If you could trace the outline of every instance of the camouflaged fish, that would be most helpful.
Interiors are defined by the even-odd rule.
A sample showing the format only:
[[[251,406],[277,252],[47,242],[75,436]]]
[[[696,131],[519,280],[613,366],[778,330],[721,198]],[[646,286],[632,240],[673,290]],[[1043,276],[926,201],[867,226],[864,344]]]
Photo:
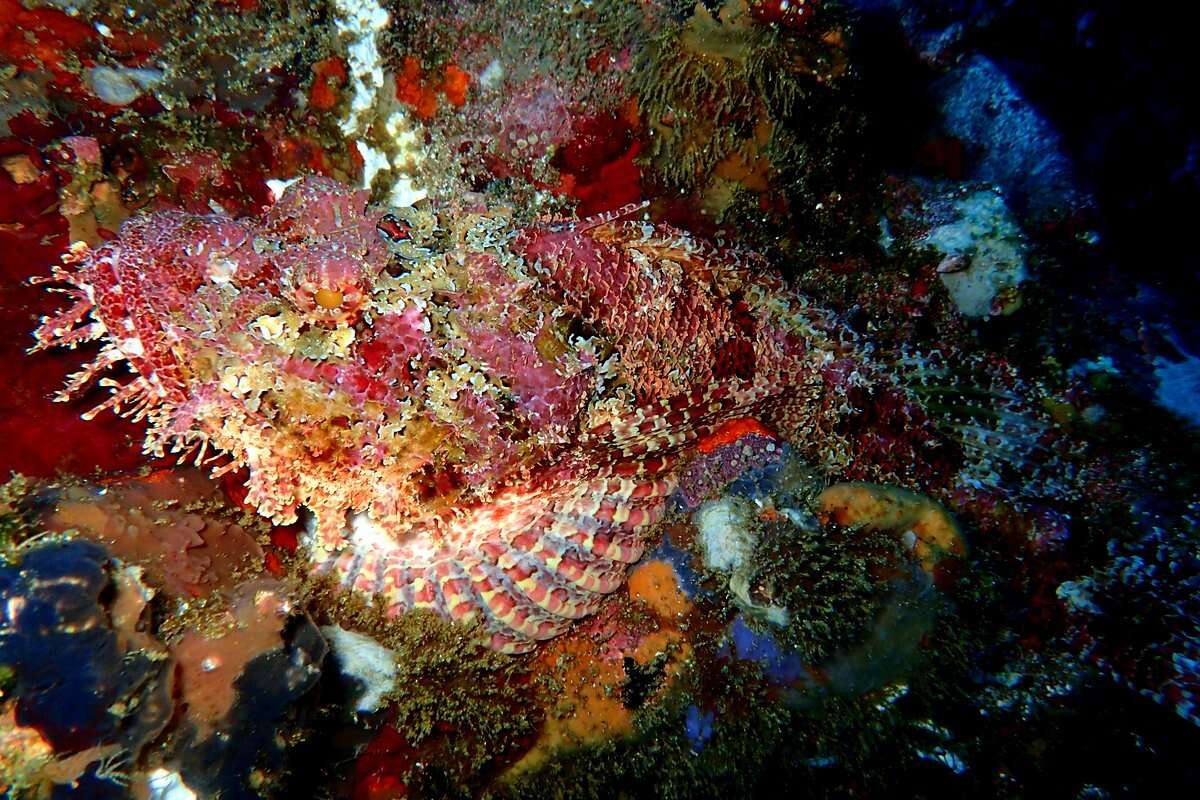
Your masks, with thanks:
[[[645,530],[662,517],[679,472],[699,442],[739,418],[753,417],[803,447],[830,455],[832,429],[860,364],[823,315],[789,292],[753,257],[706,243],[671,227],[643,222],[640,205],[588,220],[515,227],[505,214],[474,207],[442,213],[373,208],[366,195],[327,179],[309,177],[289,187],[259,220],[164,211],[129,219],[116,238],[93,249],[78,244],[50,278],[74,303],[36,329],[37,348],[99,341],[99,353],[69,381],[58,399],[77,397],[108,368],[124,362],[132,379],[100,378],[111,393],[87,418],[106,408],[148,421],[147,452],[176,451],[217,462],[215,473],[245,470],[249,503],[278,524],[293,523],[304,506],[313,515],[308,547],[317,570],[331,571],[353,590],[383,597],[392,613],[427,607],[455,620],[478,620],[496,650],[522,653],[593,610],[643,552]]]

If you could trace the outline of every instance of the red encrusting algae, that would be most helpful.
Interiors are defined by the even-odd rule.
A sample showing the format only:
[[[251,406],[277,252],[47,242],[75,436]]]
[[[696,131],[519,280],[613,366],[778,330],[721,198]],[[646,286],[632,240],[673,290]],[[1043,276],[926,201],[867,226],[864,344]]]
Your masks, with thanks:
[[[395,76],[396,98],[411,108],[420,120],[429,120],[439,111],[439,94],[453,107],[462,107],[465,103],[472,76],[453,63],[443,66],[441,78],[432,77],[417,58],[411,55],[404,57],[399,73]]]

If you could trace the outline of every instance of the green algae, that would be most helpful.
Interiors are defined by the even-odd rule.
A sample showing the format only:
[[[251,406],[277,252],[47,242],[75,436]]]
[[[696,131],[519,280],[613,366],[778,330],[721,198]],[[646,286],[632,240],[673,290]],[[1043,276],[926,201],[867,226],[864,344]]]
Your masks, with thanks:
[[[856,787],[883,790],[893,769],[911,768],[912,748],[922,746],[926,733],[906,720],[915,695],[931,691],[926,682],[899,683],[863,696],[822,696],[800,704],[770,688],[755,663],[722,660],[714,650],[703,647],[695,665],[683,678],[678,689],[635,713],[635,731],[629,736],[559,751],[546,764],[491,789],[484,797],[509,800],[525,798],[673,798],[747,796],[795,792],[804,796],[837,797]],[[687,719],[692,708],[713,714],[711,738],[689,735]],[[938,700],[932,695],[922,706],[937,706]]]
[[[27,495],[30,489],[29,480],[22,475],[14,473],[8,482],[0,486],[0,563],[9,563],[15,559],[16,548],[28,536],[28,521],[26,513],[20,507],[22,501]]]
[[[327,579],[312,579],[300,591],[302,602],[324,621],[368,635],[395,653],[397,671],[393,690],[384,697],[385,717],[413,748],[427,756],[406,781],[416,797],[469,796],[487,774],[511,758],[540,723],[535,685],[529,679],[526,659],[498,654],[481,644],[479,627],[446,621],[431,611],[415,610],[393,618],[388,616],[383,601],[342,590]]]
[[[515,739],[532,733],[535,724],[528,714],[529,696],[521,660],[498,654],[479,644],[476,630],[445,621],[431,612],[410,612],[404,616],[387,643],[397,652],[397,689],[393,694],[394,725],[412,741],[421,742],[448,725],[456,742],[451,748],[473,768],[481,768],[497,754],[510,748]]]
[[[800,84],[772,68],[781,40],[779,34],[750,20],[748,12],[733,0],[716,17],[700,4],[681,26],[667,26],[636,54],[630,82],[653,136],[654,164],[669,182],[689,188],[704,178],[716,164],[753,137],[755,125],[761,120],[790,115],[804,93]]]
[[[761,543],[754,555],[752,594],[760,594],[764,602],[780,605],[789,610],[788,624],[776,632],[781,642],[795,649],[806,663],[821,664],[839,651],[851,648],[864,640],[881,617],[893,593],[889,577],[906,559],[895,536],[885,532],[864,530],[853,531],[829,525],[817,530],[798,526],[784,519],[762,523]]]

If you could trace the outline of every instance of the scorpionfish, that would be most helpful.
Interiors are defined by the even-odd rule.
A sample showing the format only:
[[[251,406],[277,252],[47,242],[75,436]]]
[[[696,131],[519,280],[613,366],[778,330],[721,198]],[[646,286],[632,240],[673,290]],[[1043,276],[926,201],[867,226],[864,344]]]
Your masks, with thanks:
[[[147,421],[146,451],[160,456],[168,449],[214,464],[214,473],[246,474],[247,502],[275,522],[288,525],[309,509],[307,544],[314,567],[354,590],[383,598],[391,614],[420,607],[479,624],[490,647],[523,653],[593,610],[643,552],[648,527],[663,517],[682,470],[701,442],[750,417],[823,460],[837,459],[835,424],[845,409],[844,386],[863,363],[825,315],[788,290],[757,258],[639,218],[640,205],[590,219],[516,225],[506,212],[464,205],[449,211],[373,208],[366,193],[312,176],[290,185],[260,219],[161,211],[129,219],[115,238],[94,248],[76,244],[49,278],[73,303],[38,327],[35,348],[90,343],[96,357],[66,383],[60,401],[84,394],[97,379],[110,393],[86,418],[108,408]]]

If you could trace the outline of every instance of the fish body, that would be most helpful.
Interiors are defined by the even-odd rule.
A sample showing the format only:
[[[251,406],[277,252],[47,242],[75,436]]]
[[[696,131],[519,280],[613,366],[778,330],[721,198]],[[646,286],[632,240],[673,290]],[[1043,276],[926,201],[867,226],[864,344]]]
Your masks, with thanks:
[[[308,178],[291,186],[259,220],[164,211],[130,219],[116,238],[94,249],[74,249],[52,277],[73,302],[35,331],[38,347],[101,342],[97,357],[69,380],[60,400],[78,395],[110,368],[124,361],[133,377],[99,379],[112,393],[86,417],[108,408],[148,420],[147,451],[183,450],[218,460],[217,472],[245,470],[250,505],[279,524],[294,523],[302,505],[312,511],[311,551],[315,569],[334,573],[348,588],[383,597],[393,613],[427,607],[456,620],[480,622],[494,648],[519,653],[560,632],[623,582],[625,566],[642,556],[644,530],[659,519],[694,446],[732,419],[753,416],[789,436],[814,437],[836,411],[828,390],[829,366],[849,357],[826,317],[793,295],[755,258],[701,242],[676,229],[628,218],[638,207],[590,220],[514,228],[506,215],[476,208],[442,216],[406,209],[404,220],[368,204],[367,196],[328,179]]]

